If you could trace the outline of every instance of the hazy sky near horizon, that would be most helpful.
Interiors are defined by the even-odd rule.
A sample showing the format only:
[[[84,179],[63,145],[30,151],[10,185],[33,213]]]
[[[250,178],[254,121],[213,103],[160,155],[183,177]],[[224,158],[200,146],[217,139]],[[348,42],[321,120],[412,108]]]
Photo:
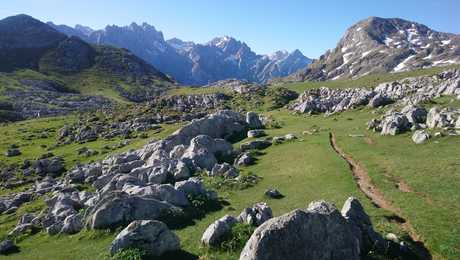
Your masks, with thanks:
[[[0,9],[0,18],[22,13],[30,15],[45,22],[50,21],[55,23],[73,26],[77,24],[87,25],[95,29],[101,29],[108,24],[127,25],[133,22],[147,22],[163,32],[166,39],[174,37],[203,44],[217,36],[228,35],[245,42],[257,53],[266,54],[278,50],[289,50],[299,49],[308,57],[317,58],[327,50],[334,47],[348,27],[369,16],[390,17],[398,17],[424,24],[438,31],[460,34],[460,0],[387,0],[381,1],[335,0],[310,1],[304,0],[233,0],[229,1],[217,0],[132,0],[128,1],[118,0],[106,1],[92,0],[65,1],[61,0],[16,0],[2,2]]]

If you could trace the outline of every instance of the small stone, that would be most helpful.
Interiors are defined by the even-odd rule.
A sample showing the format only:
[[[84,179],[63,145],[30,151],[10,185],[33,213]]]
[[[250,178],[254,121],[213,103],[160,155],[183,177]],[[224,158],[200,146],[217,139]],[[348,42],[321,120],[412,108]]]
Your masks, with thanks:
[[[265,131],[260,129],[255,129],[257,130],[249,130],[247,133],[247,137],[250,138],[255,138],[265,136]]]
[[[424,130],[416,130],[412,136],[412,140],[417,144],[421,144],[425,142],[430,138],[430,134]]]
[[[271,198],[278,199],[282,198],[285,196],[283,195],[276,189],[267,189],[265,193],[265,195]]]
[[[9,149],[5,152],[5,156],[8,157],[12,157],[21,155],[21,151],[18,149]]]
[[[10,240],[5,240],[1,242],[0,243],[0,255],[5,255],[16,252],[18,249],[18,247]]]

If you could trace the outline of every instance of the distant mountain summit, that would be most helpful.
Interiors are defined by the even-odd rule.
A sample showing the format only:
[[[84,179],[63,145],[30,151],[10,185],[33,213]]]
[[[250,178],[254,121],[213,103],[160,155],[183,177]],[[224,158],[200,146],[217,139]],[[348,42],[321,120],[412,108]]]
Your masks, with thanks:
[[[93,34],[90,28],[79,26],[74,29],[67,27],[61,27],[62,30],[74,31],[78,29],[80,33],[76,33],[69,37],[50,26],[32,17],[25,15],[17,15],[0,20],[0,72],[13,72],[17,70],[28,69],[39,73],[50,74],[63,77],[71,75],[78,78],[81,74],[89,71],[93,74],[103,77],[109,82],[119,80],[125,84],[126,88],[114,83],[112,87],[116,93],[122,94],[128,99],[135,101],[141,101],[143,96],[147,98],[155,95],[158,89],[162,89],[166,86],[172,84],[172,80],[154,67],[127,50],[105,45],[92,45],[80,38],[86,39],[80,35]]]
[[[11,71],[17,68],[38,68],[40,58],[50,49],[56,47],[59,43],[67,38],[65,35],[44,24],[38,20],[26,15],[18,15],[16,16],[8,17],[0,21],[0,71]]]
[[[305,69],[296,74],[294,78],[298,80],[321,80],[359,77],[370,73],[399,72],[420,68],[451,64],[460,63],[460,35],[438,32],[431,29],[424,25],[396,18],[387,19],[376,17],[370,17],[350,27],[334,49],[327,52]]]
[[[163,72],[170,75],[179,82],[184,84],[203,85],[222,80],[232,78],[262,83],[274,77],[281,77],[286,76],[306,66],[311,60],[306,57],[298,50],[290,54],[282,53],[282,55],[259,55],[253,52],[247,44],[228,36],[217,37],[204,44],[200,44],[175,38],[166,41],[161,31],[146,23],[139,25],[135,23],[122,27],[113,25],[101,30],[95,30],[82,26],[71,27],[64,25],[57,25],[49,23],[54,28],[70,36],[77,36],[91,43],[98,44],[107,44],[128,49]]]

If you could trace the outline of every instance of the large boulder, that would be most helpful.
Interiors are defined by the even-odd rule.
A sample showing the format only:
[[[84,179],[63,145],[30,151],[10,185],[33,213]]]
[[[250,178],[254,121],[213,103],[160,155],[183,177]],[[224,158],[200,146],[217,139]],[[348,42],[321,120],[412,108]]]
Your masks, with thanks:
[[[110,254],[113,255],[122,249],[135,248],[142,250],[149,256],[160,256],[169,251],[176,251],[180,249],[180,242],[178,236],[171,232],[165,224],[159,221],[151,220],[137,220],[132,222],[118,234],[112,242],[110,249]]]
[[[65,219],[63,222],[62,228],[60,232],[66,234],[74,234],[80,232],[84,225],[83,224],[82,218],[80,214],[74,214],[65,218]]]
[[[87,224],[89,228],[100,229],[114,228],[125,225],[135,220],[153,220],[162,218],[166,218],[171,215],[175,216],[182,214],[182,210],[168,203],[147,197],[131,196],[124,192],[111,192],[103,198],[89,211]]]
[[[205,135],[199,135],[192,139],[188,148],[184,152],[181,158],[189,168],[194,169],[198,169],[198,168],[210,170],[217,162],[216,156],[226,156],[231,155],[233,149],[232,145],[223,139],[215,139],[209,136]]]
[[[175,189],[176,189],[188,195],[195,196],[205,196],[211,198],[213,197],[210,192],[206,189],[202,181],[202,180],[197,177],[192,177],[187,180],[182,181],[178,182],[175,183]]]
[[[240,114],[236,112],[228,110],[221,110],[205,118],[194,120],[189,124],[183,127],[164,140],[163,145],[162,143],[163,148],[169,152],[177,145],[188,145],[192,139],[199,135],[207,135],[213,138],[222,138],[227,139],[233,136],[241,134],[247,127],[244,117]],[[148,158],[149,154],[148,153],[143,156]]]
[[[240,260],[256,260],[311,259],[361,259],[360,244],[360,239],[359,234],[355,234],[352,227],[334,206],[328,203],[322,201],[320,202],[312,203],[307,210],[302,210],[298,209],[282,216],[270,219],[256,229],[246,244],[240,255]]]
[[[385,116],[383,120],[381,122],[381,134],[384,135],[394,135],[402,133],[410,129],[410,124],[406,116],[400,113],[392,113],[392,114]]]
[[[184,207],[189,205],[189,202],[185,193],[182,191],[176,189],[170,184],[162,184],[160,185],[156,184],[146,186],[144,187],[134,186],[124,190],[131,195],[136,195],[146,197],[151,197],[158,200],[167,202],[175,206]]]
[[[377,94],[369,100],[368,106],[374,108],[381,107],[379,106],[384,106],[390,104],[395,101],[390,98],[380,93]]]
[[[442,110],[438,107],[434,107],[429,110],[426,121],[426,124],[428,128],[440,128],[445,127],[449,125],[449,120],[448,122],[447,117],[443,110]]]
[[[370,250],[374,250],[380,253],[385,253],[386,245],[385,241],[381,235],[374,231],[370,218],[367,214],[359,201],[355,197],[350,197],[344,204],[341,211],[342,216],[349,222],[356,231],[355,232],[356,234],[360,234],[360,246],[362,252],[369,252]]]
[[[218,246],[225,238],[227,236],[231,233],[232,227],[237,223],[237,219],[234,217],[229,215],[225,215],[225,216],[217,220],[210,225],[208,227],[202,235],[201,242],[205,245],[213,247],[214,246]]]
[[[412,124],[421,123],[425,123],[426,121],[427,116],[427,112],[425,108],[412,105],[408,105],[402,109],[401,112],[402,113],[407,117],[408,121]]]

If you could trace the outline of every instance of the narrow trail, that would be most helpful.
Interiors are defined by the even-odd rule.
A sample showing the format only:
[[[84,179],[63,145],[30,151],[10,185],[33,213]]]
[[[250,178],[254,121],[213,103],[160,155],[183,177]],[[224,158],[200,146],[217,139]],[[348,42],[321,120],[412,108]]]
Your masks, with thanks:
[[[387,219],[393,220],[400,225],[403,230],[409,234],[410,238],[417,247],[417,253],[421,259],[432,259],[431,255],[424,245],[423,241],[408,220],[402,217],[401,210],[385,199],[384,194],[373,184],[367,171],[356,161],[349,155],[344,152],[337,144],[335,136],[331,131],[329,136],[330,140],[330,144],[334,151],[347,162],[358,187],[373,204],[375,206],[386,210],[394,214]]]

